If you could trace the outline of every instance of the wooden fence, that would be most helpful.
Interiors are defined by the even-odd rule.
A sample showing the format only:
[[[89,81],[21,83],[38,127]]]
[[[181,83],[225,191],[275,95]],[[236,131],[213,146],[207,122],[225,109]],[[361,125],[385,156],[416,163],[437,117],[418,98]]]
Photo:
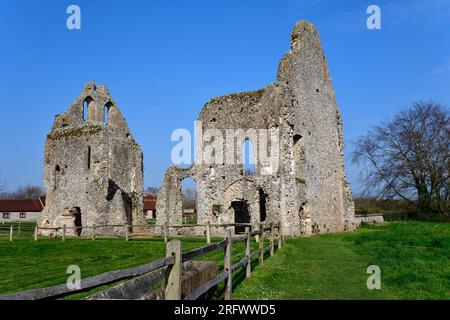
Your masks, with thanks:
[[[126,241],[132,238],[147,237],[163,237],[166,243],[169,237],[176,237],[180,235],[171,234],[171,230],[188,229],[199,229],[203,231],[207,244],[211,243],[212,228],[223,228],[240,226],[241,227],[251,227],[253,224],[246,223],[212,224],[209,221],[205,224],[160,225],[131,225],[127,224],[105,225],[99,225],[72,227],[64,225],[61,227],[40,227],[36,224],[34,228],[27,226],[22,226],[19,224],[12,224],[5,226],[0,226],[0,236],[9,236],[9,240],[13,241],[15,237],[23,235],[24,230],[26,235],[32,236],[36,242],[40,237],[49,238],[48,236],[39,236],[39,230],[47,230],[54,231],[54,235],[50,238],[60,238],[64,242],[68,236],[68,232],[72,230],[79,231],[86,230],[82,236],[70,236],[75,239],[90,239],[94,240],[100,237],[117,237],[122,238]],[[108,229],[116,229],[116,232],[107,233],[98,231]],[[131,229],[138,229],[139,231],[131,233]],[[118,233],[117,230],[123,230]],[[159,232],[155,230],[160,230]]]
[[[254,258],[258,257],[259,264],[264,264],[264,253],[269,252],[272,257],[277,250],[282,248],[284,240],[281,224],[277,223],[265,224],[261,223],[258,230],[251,231],[248,225],[245,229],[245,234],[233,237],[231,229],[226,229],[224,240],[189,251],[183,253],[182,242],[178,239],[172,239],[166,243],[166,257],[161,258],[140,266],[127,269],[111,271],[81,280],[80,289],[69,289],[67,285],[63,284],[45,288],[29,290],[0,296],[0,300],[32,300],[62,297],[76,293],[86,291],[99,286],[116,282],[123,279],[127,279],[142,275],[165,267],[165,300],[181,300],[182,262],[190,261],[211,252],[222,249],[224,250],[224,271],[211,280],[192,291],[188,296],[184,297],[185,300],[195,300],[212,288],[225,280],[225,290],[224,297],[226,301],[232,299],[232,282],[233,272],[243,267],[246,267],[246,278],[251,277],[251,264]],[[232,244],[245,241],[245,257],[236,263],[232,265]],[[258,236],[259,248],[251,252],[251,238]],[[269,245],[263,246],[267,236],[269,240]]]

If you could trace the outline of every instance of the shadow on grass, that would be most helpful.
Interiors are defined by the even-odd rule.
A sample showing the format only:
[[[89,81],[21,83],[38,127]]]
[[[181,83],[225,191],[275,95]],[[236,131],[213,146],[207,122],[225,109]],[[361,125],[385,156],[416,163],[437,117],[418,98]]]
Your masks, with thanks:
[[[232,279],[232,291],[234,292],[239,285],[244,281],[246,280],[246,265],[244,265],[244,266],[233,272]],[[225,282],[223,282],[219,284],[217,289],[217,293],[213,299],[216,300],[224,300],[225,288]],[[258,266],[259,266],[259,258],[257,257],[253,259],[251,263],[251,267],[252,271]],[[270,252],[266,252],[264,255],[264,261],[271,258],[270,257]],[[219,269],[219,273],[224,271],[223,270],[223,266],[221,266],[217,269]],[[276,255],[278,250],[275,250]]]

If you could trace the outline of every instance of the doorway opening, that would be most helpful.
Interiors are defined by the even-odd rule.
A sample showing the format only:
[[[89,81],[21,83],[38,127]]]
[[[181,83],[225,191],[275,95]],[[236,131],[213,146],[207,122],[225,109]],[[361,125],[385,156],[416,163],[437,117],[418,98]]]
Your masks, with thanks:
[[[82,224],[81,211],[80,207],[74,207],[73,213],[74,217],[74,224],[76,228],[76,234],[79,236],[81,236],[82,230]]]
[[[237,223],[250,223],[250,217],[249,206],[247,202],[247,200],[234,200],[236,201],[232,201],[231,206],[234,210],[234,222]],[[245,226],[235,226],[235,232],[236,234],[245,232]]]
[[[197,198],[196,187],[197,189],[196,181],[191,177],[185,177],[181,182],[182,206],[182,224],[193,224],[197,223]]]
[[[264,192],[263,188],[259,188],[259,196],[260,214],[260,222],[264,222],[266,219],[267,212],[266,211],[266,199],[268,195]]]

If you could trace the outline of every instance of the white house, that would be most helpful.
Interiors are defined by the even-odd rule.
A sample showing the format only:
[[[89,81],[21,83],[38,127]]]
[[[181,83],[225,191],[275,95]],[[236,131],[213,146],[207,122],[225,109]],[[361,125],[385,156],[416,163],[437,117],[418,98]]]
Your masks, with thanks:
[[[11,221],[36,221],[40,215],[45,205],[45,197],[41,197],[37,199],[0,199],[0,222]]]

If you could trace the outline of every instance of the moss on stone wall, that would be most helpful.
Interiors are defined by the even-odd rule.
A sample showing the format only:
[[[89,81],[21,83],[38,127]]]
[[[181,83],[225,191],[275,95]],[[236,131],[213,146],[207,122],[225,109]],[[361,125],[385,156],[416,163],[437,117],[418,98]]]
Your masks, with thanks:
[[[65,130],[66,131],[55,132],[48,134],[47,137],[50,140],[58,140],[62,138],[88,136],[94,135],[98,133],[102,130],[101,127],[83,127],[81,128],[76,128]]]

